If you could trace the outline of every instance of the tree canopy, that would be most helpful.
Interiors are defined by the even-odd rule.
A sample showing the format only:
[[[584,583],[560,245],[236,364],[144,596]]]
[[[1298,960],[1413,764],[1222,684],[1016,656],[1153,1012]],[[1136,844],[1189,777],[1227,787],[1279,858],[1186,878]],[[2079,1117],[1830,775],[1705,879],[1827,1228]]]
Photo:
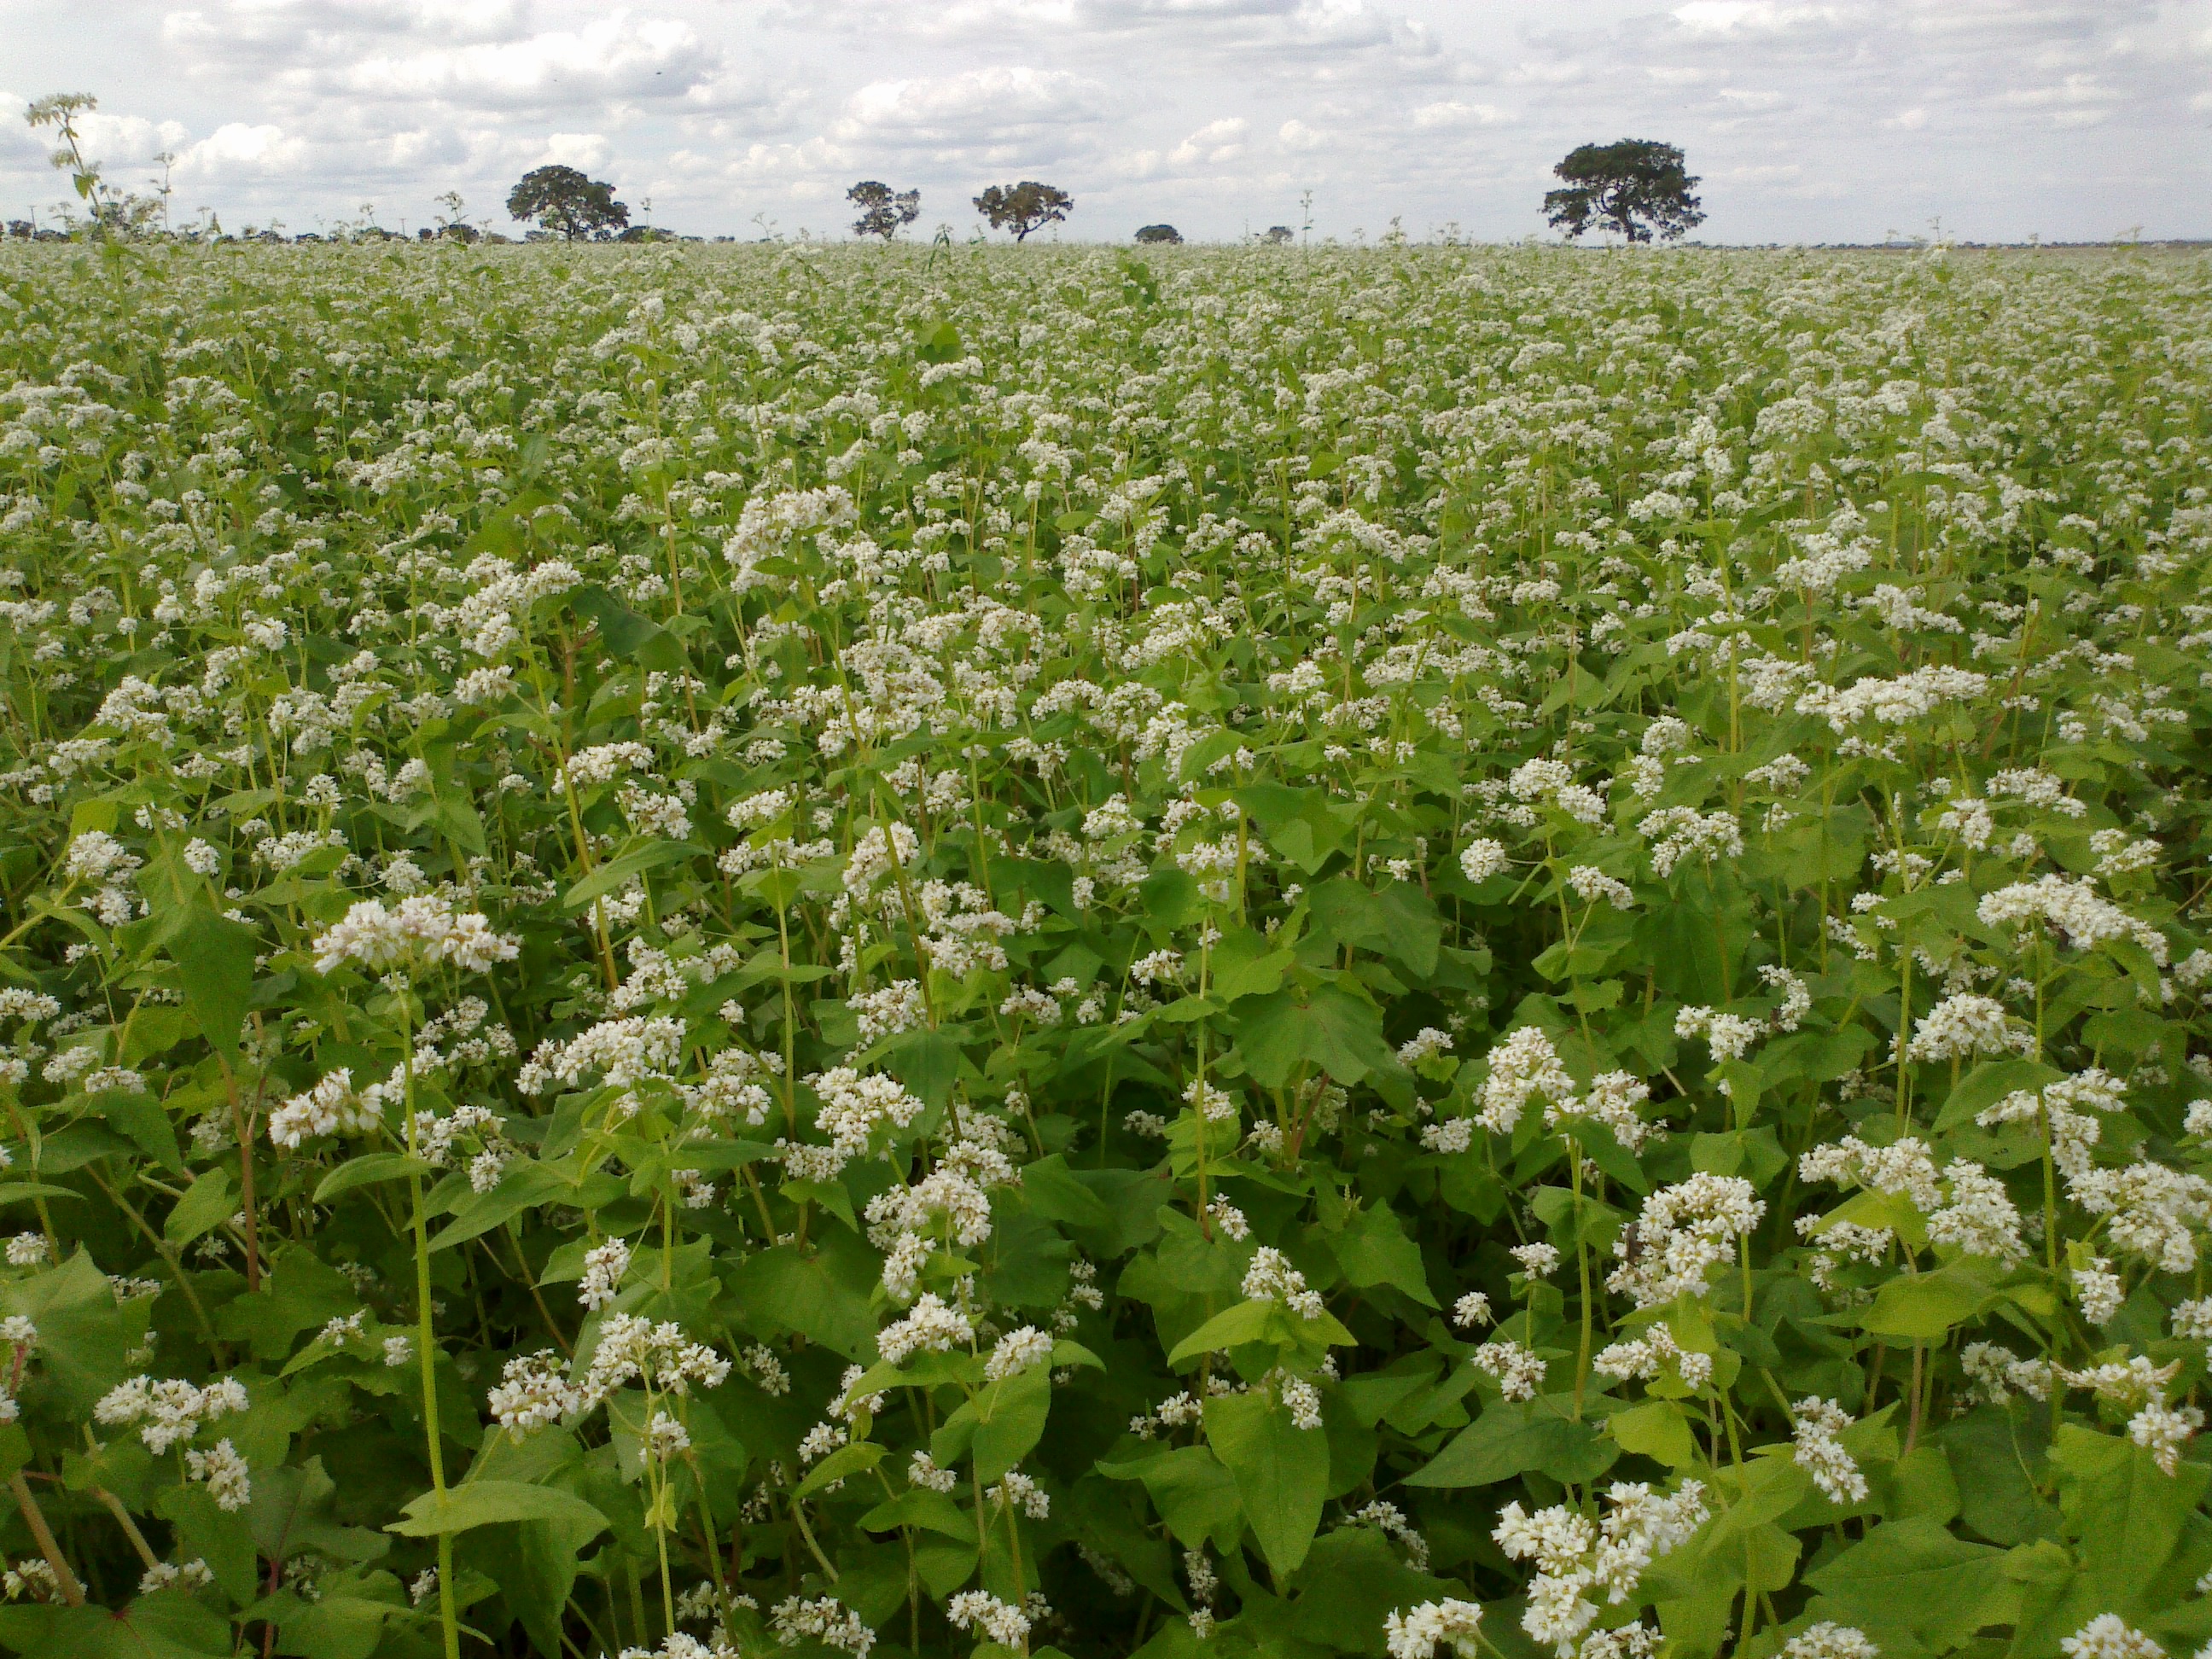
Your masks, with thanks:
[[[888,185],[874,180],[864,180],[855,184],[848,192],[848,200],[863,210],[852,226],[855,236],[877,235],[888,241],[919,216],[921,193],[918,189],[894,192]]]
[[[1578,238],[1595,222],[1616,230],[1630,243],[1676,240],[1705,220],[1698,198],[1691,192],[1699,179],[1687,173],[1681,149],[1656,141],[1624,138],[1609,144],[1584,144],[1574,149],[1553,169],[1565,187],[1547,192],[1543,204],[1548,224]]]
[[[612,184],[592,179],[576,168],[558,163],[531,169],[514,187],[506,200],[508,215],[518,221],[536,221],[544,228],[572,240],[588,238],[605,239],[609,233],[629,225],[629,208],[615,198]]]
[[[1051,185],[1026,179],[1011,186],[991,185],[973,200],[976,209],[994,229],[1012,230],[1018,242],[1045,224],[1064,221],[1075,205],[1071,195]]]

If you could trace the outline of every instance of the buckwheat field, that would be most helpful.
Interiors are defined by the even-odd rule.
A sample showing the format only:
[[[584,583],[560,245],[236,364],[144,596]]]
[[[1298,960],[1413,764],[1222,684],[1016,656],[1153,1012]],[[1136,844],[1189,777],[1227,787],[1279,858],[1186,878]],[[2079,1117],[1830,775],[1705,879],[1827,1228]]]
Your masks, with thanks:
[[[0,253],[0,1646],[50,1659],[1130,1656],[1543,1659],[2180,1659],[2212,1640],[2205,1234],[2211,1224],[2212,262],[2201,255],[1344,250],[294,248],[112,246]]]

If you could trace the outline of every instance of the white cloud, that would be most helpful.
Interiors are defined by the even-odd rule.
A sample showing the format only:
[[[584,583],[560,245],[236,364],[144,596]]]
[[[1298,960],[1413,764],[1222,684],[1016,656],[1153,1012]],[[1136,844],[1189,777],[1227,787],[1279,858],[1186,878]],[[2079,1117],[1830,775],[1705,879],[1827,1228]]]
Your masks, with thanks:
[[[720,54],[706,46],[688,23],[665,19],[634,20],[627,10],[617,10],[576,29],[542,33],[513,40],[374,55],[328,72],[336,89],[361,97],[400,100],[434,99],[477,106],[565,104],[611,98],[679,98],[720,68]]]
[[[549,136],[542,156],[543,162],[564,165],[587,171],[601,167],[609,155],[608,141],[602,134],[556,132]]]
[[[856,137],[904,133],[930,142],[1033,128],[1043,123],[1091,119],[1104,112],[1108,100],[1106,87],[1096,81],[1066,70],[1009,66],[972,70],[948,76],[877,81],[861,88],[848,102],[840,133]]]
[[[2212,234],[2212,149],[2203,142],[2212,59],[2212,0],[112,0],[75,17],[31,0],[0,0],[10,77],[33,92],[88,86],[106,106],[84,129],[112,179],[141,187],[157,149],[179,155],[193,197],[239,220],[311,222],[369,198],[423,218],[443,191],[496,204],[522,169],[550,157],[570,157],[677,228],[743,233],[757,214],[837,231],[852,179],[874,176],[923,191],[924,222],[973,228],[969,200],[986,182],[1042,177],[1077,195],[1070,235],[1115,237],[1160,219],[1204,237],[1292,219],[1310,187],[1317,235],[1389,220],[1504,239],[1537,229],[1550,165],[1576,143],[1634,134],[1679,143],[1705,180],[1706,234],[1717,240],[1851,240],[1936,216],[1962,236],[2098,235],[2138,218],[2151,234]],[[0,124],[0,191],[27,204],[64,192],[33,134]]]
[[[1689,31],[1729,35],[1750,32],[1772,32],[1828,15],[1826,8],[1787,6],[1772,0],[1691,0],[1673,10],[1673,18]]]
[[[1166,156],[1170,165],[1187,168],[1203,163],[1218,165],[1229,162],[1243,153],[1249,124],[1242,118],[1225,118],[1215,120],[1189,135]]]
[[[1425,129],[1480,126],[1498,124],[1510,119],[1507,113],[1494,105],[1447,100],[1424,104],[1413,110],[1414,126]]]
[[[242,173],[271,173],[295,170],[307,155],[306,143],[274,125],[231,122],[218,127],[206,137],[189,145],[179,155],[175,168],[179,176],[193,178],[221,178]]]

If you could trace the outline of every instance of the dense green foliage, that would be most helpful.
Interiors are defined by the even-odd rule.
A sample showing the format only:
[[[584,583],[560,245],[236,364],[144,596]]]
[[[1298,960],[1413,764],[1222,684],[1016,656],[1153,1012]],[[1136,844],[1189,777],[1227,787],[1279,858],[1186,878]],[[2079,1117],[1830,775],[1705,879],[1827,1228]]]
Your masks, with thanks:
[[[2209,1638],[2203,1235],[2212,1217],[2212,957],[2205,937],[2212,265],[2197,259],[1354,251],[237,249],[107,246],[0,253],[0,1177],[3,1646],[35,1656],[734,1653],[1432,1656],[2143,1659]]]

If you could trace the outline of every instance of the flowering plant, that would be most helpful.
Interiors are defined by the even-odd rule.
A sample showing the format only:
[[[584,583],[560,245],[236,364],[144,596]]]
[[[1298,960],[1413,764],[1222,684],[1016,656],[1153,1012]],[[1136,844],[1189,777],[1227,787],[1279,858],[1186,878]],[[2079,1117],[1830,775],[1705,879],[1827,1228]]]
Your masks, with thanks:
[[[13,1651],[718,1659],[782,1652],[1650,1659],[2150,1659],[2212,1640],[2212,1461],[2198,1436],[2212,1335],[2212,952],[2204,941],[2212,633],[2212,266],[2203,258],[1669,253],[1616,261],[1449,248],[1176,252],[482,248],[0,252],[0,1122],[3,1646]]]

